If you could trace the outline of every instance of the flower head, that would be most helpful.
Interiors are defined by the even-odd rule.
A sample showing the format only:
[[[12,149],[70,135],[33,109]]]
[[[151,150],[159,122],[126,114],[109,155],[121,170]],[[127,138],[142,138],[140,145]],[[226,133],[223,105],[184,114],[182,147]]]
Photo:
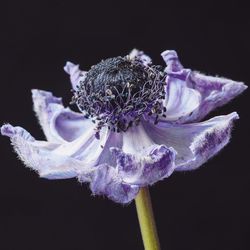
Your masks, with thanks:
[[[169,176],[175,171],[191,170],[197,168],[220,151],[229,142],[233,120],[238,119],[238,114],[234,112],[228,115],[218,116],[208,120],[200,122],[210,111],[228,102],[246,89],[245,84],[223,78],[207,76],[195,71],[183,68],[175,51],[164,51],[162,56],[167,65],[165,69],[152,64],[151,59],[141,51],[133,50],[128,56],[112,58],[104,60],[94,66],[88,71],[81,71],[78,65],[68,62],[64,69],[69,74],[74,92],[73,99],[81,112],[77,113],[63,106],[61,99],[54,96],[49,92],[38,90],[32,90],[34,109],[46,137],[48,141],[40,141],[33,138],[25,129],[6,124],[1,127],[1,133],[9,137],[20,159],[29,167],[38,172],[41,177],[49,179],[63,179],[77,177],[79,181],[89,183],[93,194],[104,195],[113,200],[120,203],[127,203],[134,199],[141,187],[150,185]]]
[[[157,67],[143,64],[139,58],[127,56],[125,57],[118,56],[120,57],[106,59],[91,68],[84,79],[80,81],[75,92],[73,99],[79,108],[87,117],[91,117],[93,122],[97,124],[97,129],[99,130],[105,125],[114,132],[125,131],[135,123],[139,123],[143,114],[155,112],[162,114],[164,110],[161,100],[165,98],[165,79],[166,73],[157,69]]]

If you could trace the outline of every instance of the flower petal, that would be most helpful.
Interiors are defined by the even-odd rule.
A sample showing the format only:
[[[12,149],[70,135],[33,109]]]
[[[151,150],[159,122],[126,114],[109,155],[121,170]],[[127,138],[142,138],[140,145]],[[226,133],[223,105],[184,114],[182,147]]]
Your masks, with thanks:
[[[140,156],[129,154],[124,153],[121,149],[117,148],[111,148],[112,151],[115,155],[117,159],[117,165],[119,174],[125,183],[133,184],[141,186],[151,185],[158,181],[170,176],[173,173],[175,165],[174,164],[175,152],[172,148],[168,148],[163,145],[153,145],[153,146],[145,150],[145,152],[141,152]]]
[[[135,58],[139,59],[142,63],[142,64],[146,66],[152,63],[152,62],[151,58],[142,51],[136,50],[138,49],[134,49],[130,52],[129,57],[130,59],[134,59]]]
[[[123,204],[128,203],[133,200],[139,191],[139,187],[136,185],[131,185],[123,182],[121,178],[115,168],[106,164],[102,164],[102,165],[97,166],[94,171],[90,174],[88,178],[86,178],[86,174],[82,175],[83,176],[79,175],[79,179],[82,183],[86,181],[90,182],[90,188],[94,195],[104,195],[108,197],[110,199],[116,202],[121,203]]]
[[[88,167],[90,168],[95,166],[99,164],[99,158],[101,155],[107,143],[110,136],[110,132],[107,128],[103,128],[100,132],[100,138],[98,139],[96,138],[95,133],[97,133],[93,129],[83,133],[80,137],[75,140],[71,142],[66,142],[60,145],[55,151],[58,154],[74,158],[82,162],[82,167]],[[78,170],[81,171],[81,168]]]
[[[116,167],[118,170],[119,174],[125,183],[133,184],[143,186],[150,184],[150,185],[168,176],[172,173],[174,169],[174,165],[175,151],[171,147],[169,148],[163,145],[156,145],[148,136],[143,127],[141,125],[131,128],[123,134],[123,143],[122,148],[114,147],[109,148],[113,154],[116,161]]]
[[[201,97],[200,104],[191,112],[179,117],[179,122],[184,123],[194,121],[198,121],[205,117],[212,110],[225,104],[231,100],[244,91],[248,87],[241,82],[237,82],[224,78],[217,77],[207,76],[198,72],[183,68],[179,60],[176,52],[172,50],[167,50],[162,53],[162,56],[165,61],[167,65],[165,71],[168,75],[167,80],[167,84],[171,86],[172,85],[179,85],[175,88],[181,88],[191,89],[200,93]],[[167,92],[168,95],[172,94]]]
[[[218,116],[203,122],[191,124],[171,124],[167,122],[160,122],[156,125],[145,123],[144,125],[145,129],[154,142],[158,144],[164,144],[169,147],[170,145],[177,151],[175,165],[176,163],[176,170],[189,170],[196,169],[220,151],[230,140],[231,132],[233,121],[238,118],[238,114],[235,112],[224,116]]]
[[[43,141],[38,141],[33,138],[26,130],[20,127],[14,127],[10,124],[6,124],[1,127],[1,134],[10,137],[11,142],[16,152],[20,158],[25,164],[28,167],[38,172],[41,177],[51,179],[63,179],[75,177],[77,174],[77,170],[79,167],[79,162],[71,158],[64,155],[55,153],[56,148],[58,148],[59,144]]]
[[[70,75],[71,85],[72,83],[72,87],[75,91],[77,88],[78,84],[86,78],[87,71],[82,71],[79,69],[79,65],[76,65],[71,62],[66,62],[66,65],[64,67],[64,71]]]
[[[74,112],[69,109],[64,107],[60,98],[53,96],[51,92],[34,89],[32,91],[32,95],[34,106],[34,110],[37,116],[45,135],[48,141],[51,141],[61,143],[65,141],[72,141],[79,137],[82,133],[86,133],[90,130],[93,130],[95,125],[91,121],[90,119],[86,119],[83,114]]]
[[[185,82],[182,81],[178,79],[174,80],[174,81],[168,76],[167,78],[166,97],[164,101],[164,105],[166,108],[166,120],[171,121],[177,121],[183,117],[189,116],[195,110],[200,106],[201,100],[201,96],[199,92],[186,86]]]

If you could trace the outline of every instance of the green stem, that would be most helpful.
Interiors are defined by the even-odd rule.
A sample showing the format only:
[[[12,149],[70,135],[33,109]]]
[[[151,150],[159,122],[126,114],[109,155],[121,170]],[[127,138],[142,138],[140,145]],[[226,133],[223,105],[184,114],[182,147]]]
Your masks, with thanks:
[[[160,245],[155,222],[154,217],[151,201],[150,195],[149,191],[147,187],[143,187],[145,188],[141,188],[135,200],[137,212],[138,217],[142,236],[145,250],[160,250]]]

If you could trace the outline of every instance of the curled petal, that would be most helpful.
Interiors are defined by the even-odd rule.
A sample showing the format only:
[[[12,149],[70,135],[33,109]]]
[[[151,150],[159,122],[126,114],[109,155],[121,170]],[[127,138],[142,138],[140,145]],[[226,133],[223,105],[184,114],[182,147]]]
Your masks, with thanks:
[[[181,76],[184,75],[185,70],[179,60],[176,51],[172,50],[167,50],[163,52],[162,51],[161,55],[163,58],[167,66],[165,69],[166,74],[167,73],[171,73],[174,72],[176,74]],[[190,70],[187,71],[187,72],[188,73]]]
[[[224,105],[243,92],[248,87],[241,82],[236,82],[229,79],[218,77],[213,77],[204,75],[198,72],[192,72],[189,76],[187,82],[190,87],[191,85],[202,94],[202,101],[200,106],[188,119],[188,121],[196,120],[198,121],[204,118],[208,113],[216,108]]]
[[[152,63],[152,62],[151,58],[142,51],[136,50],[138,49],[134,49],[130,52],[129,57],[130,59],[134,59],[135,58],[139,59],[142,63],[142,64],[146,66]]]
[[[121,149],[117,148],[111,148],[117,160],[117,165],[119,174],[124,182],[141,186],[151,185],[158,181],[171,175],[174,170],[175,164],[174,166],[175,152],[172,148],[168,148],[163,145],[154,145],[147,149],[139,155],[125,154]]]
[[[100,138],[98,139],[96,138],[95,133],[96,133],[94,129],[90,130],[89,130],[84,133],[78,138],[75,140],[71,142],[67,142],[60,145],[55,151],[57,154],[64,155],[70,157],[71,157],[82,162],[82,168],[78,168],[80,173],[82,169],[89,168],[91,168],[97,165],[99,165],[99,159],[104,149],[106,144],[108,141],[110,136],[110,132],[107,128],[103,128],[100,132]]]
[[[125,204],[133,200],[139,191],[139,187],[136,185],[132,185],[123,182],[116,169],[106,164],[98,165],[87,177],[86,174],[79,175],[79,179],[82,183],[86,181],[90,182],[90,188],[94,195],[105,195],[110,199],[116,202]]]
[[[45,135],[48,141],[51,141],[61,143],[65,141],[72,141],[79,137],[82,133],[87,132],[94,129],[94,126],[90,119],[86,119],[83,114],[77,113],[72,111],[68,108],[64,108],[61,99],[53,96],[51,92],[33,89],[32,94],[34,109]]]
[[[199,92],[186,86],[185,82],[181,80],[177,79],[175,81],[169,80],[169,77],[167,77],[167,84],[166,97],[164,103],[165,108],[166,106],[166,120],[171,121],[177,121],[183,117],[187,117],[199,107],[201,102],[201,96]]]
[[[63,179],[75,177],[77,174],[77,168],[79,168],[79,162],[73,159],[63,155],[54,153],[59,144],[43,141],[38,141],[33,138],[26,130],[20,127],[14,127],[10,124],[6,124],[1,127],[1,134],[9,137],[16,152],[20,158],[25,164],[28,167],[38,172],[41,177],[51,179]]]
[[[79,69],[79,65],[76,65],[71,62],[67,62],[65,66],[64,67],[64,71],[70,75],[71,85],[72,83],[72,87],[75,91],[77,89],[77,85],[86,78],[87,71],[82,71]]]
[[[162,56],[165,61],[167,65],[164,71],[168,74],[167,81],[167,85],[178,85],[185,86],[187,90],[190,89],[194,90],[199,93],[201,97],[200,104],[190,113],[179,117],[179,122],[182,123],[190,122],[194,121],[198,121],[205,117],[208,113],[216,108],[221,106],[225,104],[234,98],[245,90],[248,87],[241,82],[233,81],[225,78],[217,77],[207,76],[198,72],[183,68],[181,64],[175,51],[168,50],[162,53]],[[167,97],[172,93],[167,93]],[[181,88],[180,86],[175,88]]]
[[[224,116],[218,116],[203,122],[190,124],[170,124],[166,122],[160,122],[155,126],[148,123],[144,125],[145,129],[154,142],[158,144],[164,144],[169,147],[170,145],[177,151],[175,163],[177,171],[196,169],[220,151],[230,140],[231,132],[233,121],[238,118],[238,114],[235,112]]]

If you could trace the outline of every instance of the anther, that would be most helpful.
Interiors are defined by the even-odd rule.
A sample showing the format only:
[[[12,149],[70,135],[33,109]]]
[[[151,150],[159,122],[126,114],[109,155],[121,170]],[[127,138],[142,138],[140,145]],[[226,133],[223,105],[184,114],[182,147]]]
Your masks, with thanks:
[[[96,137],[99,138],[99,132],[103,125],[107,124],[109,129],[115,132],[125,131],[134,124],[137,125],[140,123],[140,119],[143,114],[150,115],[154,114],[159,115],[163,113],[162,110],[165,112],[159,100],[164,96],[165,80],[166,74],[158,69],[158,66],[146,66],[136,58],[132,59],[128,57],[116,57],[103,60],[99,63],[91,67],[84,80],[81,81],[73,96],[72,101],[77,104],[80,110],[84,112],[86,118],[93,117],[92,121],[94,124],[98,120]]]

